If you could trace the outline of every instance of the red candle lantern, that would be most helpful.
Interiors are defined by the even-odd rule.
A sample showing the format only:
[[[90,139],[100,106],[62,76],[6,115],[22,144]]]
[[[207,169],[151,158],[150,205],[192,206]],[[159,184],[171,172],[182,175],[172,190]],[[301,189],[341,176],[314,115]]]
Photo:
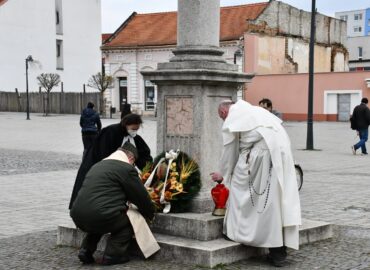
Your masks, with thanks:
[[[215,208],[212,214],[212,215],[217,216],[224,216],[226,211],[226,203],[229,195],[229,191],[227,187],[223,184],[221,184],[222,180],[218,180],[215,182],[219,183],[211,190],[212,197],[215,204]]]

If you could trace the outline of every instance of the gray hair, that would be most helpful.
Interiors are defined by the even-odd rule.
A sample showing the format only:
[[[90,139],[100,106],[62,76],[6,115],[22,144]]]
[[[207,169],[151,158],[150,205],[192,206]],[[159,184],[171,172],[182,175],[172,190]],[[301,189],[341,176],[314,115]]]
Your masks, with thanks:
[[[219,103],[219,107],[218,107],[219,109],[224,108],[228,108],[232,105],[236,103],[235,102],[231,100],[224,100]]]

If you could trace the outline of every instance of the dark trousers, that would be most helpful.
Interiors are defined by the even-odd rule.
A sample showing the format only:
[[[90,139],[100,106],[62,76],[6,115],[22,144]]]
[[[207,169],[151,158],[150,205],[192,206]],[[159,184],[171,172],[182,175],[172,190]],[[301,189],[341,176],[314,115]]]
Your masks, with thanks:
[[[83,156],[84,156],[87,150],[88,149],[92,146],[94,141],[97,136],[97,133],[82,133],[82,139],[84,147],[84,149]]]
[[[101,226],[93,228],[90,224],[86,226],[79,224],[75,222],[77,226],[87,233],[82,242],[81,247],[87,250],[93,254],[96,251],[98,242],[99,242],[103,234],[110,233],[110,237],[107,242],[107,245],[104,254],[109,256],[116,257],[123,257],[128,256],[128,249],[133,236],[133,230],[130,222],[127,216],[125,214]]]

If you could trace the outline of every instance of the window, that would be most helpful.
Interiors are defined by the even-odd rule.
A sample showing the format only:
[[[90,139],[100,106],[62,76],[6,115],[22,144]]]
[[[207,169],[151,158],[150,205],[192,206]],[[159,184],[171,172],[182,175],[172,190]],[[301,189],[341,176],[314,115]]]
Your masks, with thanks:
[[[366,71],[370,71],[370,66],[366,66],[368,67],[364,67],[365,72]]]
[[[358,47],[358,59],[361,60],[363,55],[363,48],[362,47]]]
[[[56,68],[59,70],[63,70],[63,41],[61,40],[56,40]]]
[[[362,14],[360,13],[358,14],[354,14],[354,20],[362,20]]]
[[[368,26],[370,26],[370,19],[368,19]]]
[[[347,21],[348,19],[348,15],[342,15],[341,17],[340,15],[340,20]]]
[[[62,0],[55,0],[55,16],[56,30],[56,34],[62,35],[63,33],[63,28],[62,7]]]
[[[155,109],[155,105],[154,101],[155,97],[155,89],[154,85],[151,81],[147,80],[144,81],[145,89],[145,110],[153,110]]]
[[[358,33],[362,32],[362,27],[360,26],[355,26],[354,28],[354,32]]]

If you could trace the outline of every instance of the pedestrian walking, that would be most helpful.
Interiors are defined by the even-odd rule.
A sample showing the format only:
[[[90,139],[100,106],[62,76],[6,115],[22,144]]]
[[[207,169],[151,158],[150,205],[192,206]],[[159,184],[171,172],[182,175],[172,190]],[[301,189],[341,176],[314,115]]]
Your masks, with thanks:
[[[92,102],[88,102],[87,106],[81,113],[80,120],[80,124],[82,136],[82,139],[84,147],[84,151],[83,155],[85,155],[88,148],[90,148],[93,143],[93,142],[100,131],[102,126],[99,115],[93,108],[94,108],[94,104]]]
[[[297,185],[296,176],[289,138],[279,119],[266,110],[258,106],[254,106],[240,99],[235,105],[232,101],[224,101],[219,106],[218,114],[224,121],[222,128],[223,142],[223,152],[220,164],[221,172],[212,173],[212,181],[224,180],[230,191],[224,222],[223,233],[230,239],[236,242],[255,247],[269,248],[268,260],[275,266],[283,266],[287,256],[286,247],[299,249],[299,225],[301,225],[301,215],[299,195]]]
[[[361,104],[358,105],[354,108],[351,119],[351,127],[356,130],[359,137],[360,141],[354,145],[351,146],[352,152],[355,156],[356,154],[357,149],[361,148],[361,154],[363,155],[367,155],[368,153],[366,147],[366,143],[368,139],[368,127],[370,124],[370,111],[368,107],[368,100],[365,96],[361,101]]]

